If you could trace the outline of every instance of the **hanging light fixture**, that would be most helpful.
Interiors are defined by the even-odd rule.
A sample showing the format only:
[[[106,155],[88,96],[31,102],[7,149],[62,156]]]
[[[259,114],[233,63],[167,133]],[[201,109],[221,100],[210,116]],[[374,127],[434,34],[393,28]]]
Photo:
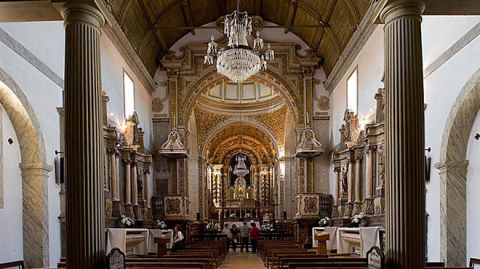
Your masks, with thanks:
[[[253,48],[249,46],[247,38],[252,32],[252,21],[247,12],[239,12],[239,4],[240,0],[237,0],[237,9],[232,14],[226,15],[224,23],[224,33],[228,38],[228,44],[225,48],[218,50],[218,45],[214,40],[213,35],[208,45],[207,54],[204,58],[204,64],[214,64],[214,55],[217,55],[217,72],[227,77],[231,80],[237,83],[243,82],[260,71],[267,69],[267,61],[274,60],[274,52],[271,48],[271,44],[267,44],[266,50],[264,52],[264,42],[257,30],[256,34],[256,38],[254,39]]]

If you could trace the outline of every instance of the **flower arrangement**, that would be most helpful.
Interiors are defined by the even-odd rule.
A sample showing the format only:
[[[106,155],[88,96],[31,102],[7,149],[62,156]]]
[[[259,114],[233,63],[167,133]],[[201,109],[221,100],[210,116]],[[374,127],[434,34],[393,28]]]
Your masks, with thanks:
[[[262,232],[270,232],[274,231],[274,227],[273,225],[269,223],[266,223],[260,226],[262,227],[260,228]]]
[[[331,220],[330,219],[329,217],[325,217],[321,219],[320,219],[318,223],[319,226],[321,227],[325,227],[329,225]]]
[[[219,223],[216,223],[212,221],[213,222],[209,222],[206,226],[206,230],[209,232],[215,232],[220,231],[221,228]]]
[[[158,220],[157,221],[157,226],[161,229],[167,229],[167,225],[164,221]]]
[[[354,215],[349,226],[352,227],[359,227],[360,223],[361,223],[365,216],[366,215],[362,212],[361,211],[358,215]]]
[[[120,223],[127,227],[131,227],[135,224],[135,220],[131,218],[124,215],[123,214],[120,218]]]

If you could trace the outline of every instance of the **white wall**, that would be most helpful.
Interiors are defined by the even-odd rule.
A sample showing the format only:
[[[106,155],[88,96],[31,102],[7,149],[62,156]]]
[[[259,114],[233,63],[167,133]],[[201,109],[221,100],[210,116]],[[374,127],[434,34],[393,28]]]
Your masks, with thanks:
[[[23,254],[22,213],[22,191],[21,172],[18,164],[20,161],[20,152],[17,138],[9,118],[5,111],[0,106],[1,120],[0,127],[3,131],[1,136],[3,151],[1,159],[3,160],[3,174],[2,174],[4,185],[4,207],[0,209],[0,221],[1,219],[0,240],[2,243],[2,251],[0,251],[0,263],[10,261],[23,260]],[[11,146],[8,143],[8,138],[12,138],[14,142]]]
[[[477,37],[427,77],[424,82],[425,102],[428,106],[425,112],[426,147],[431,147],[432,164],[438,162],[442,136],[445,123],[453,103],[463,86],[480,66],[480,38]],[[358,104],[360,117],[368,116],[375,107],[374,95],[378,88],[382,86],[381,80],[384,72],[384,39],[383,26],[378,26],[366,44],[333,91],[331,95],[331,118],[332,146],[338,144],[340,136],[338,130],[343,122],[343,114],[346,108],[346,80],[356,66],[358,66],[359,82],[359,97]],[[424,64],[424,69],[433,62],[444,52],[475,25],[480,22],[480,17],[454,16],[423,16],[422,34]],[[437,171],[432,166],[431,181],[427,185],[427,198],[426,209],[430,216],[428,224],[428,254],[429,260],[440,260],[440,179]],[[332,193],[334,193],[334,183],[335,178],[331,166],[330,176]]]
[[[478,160],[480,157],[480,141],[473,139],[476,133],[480,133],[480,113],[476,118],[476,119],[471,131],[467,152],[467,160],[469,160],[467,179],[467,260],[471,257],[480,257],[480,243],[478,239],[480,236],[480,212],[477,207],[480,205],[480,196],[477,194],[480,189],[480,163]]]

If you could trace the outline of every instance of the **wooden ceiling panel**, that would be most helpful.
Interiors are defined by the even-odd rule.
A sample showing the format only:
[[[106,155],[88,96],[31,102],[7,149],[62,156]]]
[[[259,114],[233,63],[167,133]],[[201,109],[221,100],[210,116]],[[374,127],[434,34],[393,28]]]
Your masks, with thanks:
[[[125,10],[124,19],[125,24],[121,26],[134,49],[138,52],[140,48],[142,41],[149,30],[150,26],[139,2],[133,0],[128,9]]]
[[[325,12],[325,11],[327,4],[328,1],[324,0],[304,0],[300,2],[302,2],[318,14],[322,16]],[[337,0],[333,0],[335,1]]]
[[[335,37],[338,42],[341,49],[345,48],[353,33],[356,28],[356,24],[355,19],[345,1],[351,1],[349,0],[340,0],[337,4],[332,14],[329,24]]]
[[[126,1],[127,0],[117,0],[119,1],[114,1],[112,5],[112,9],[111,11],[113,15],[114,15],[117,20],[119,19],[119,16],[124,5]]]
[[[153,69],[153,63],[158,64],[156,60],[166,54],[171,46],[191,31],[183,27],[197,27],[216,20],[220,17],[230,13],[236,9],[236,0],[114,0],[111,11],[124,31],[127,37],[149,70]],[[325,64],[324,68],[328,77],[339,56],[352,36],[356,27],[365,14],[370,5],[370,0],[241,0],[240,5],[240,11],[246,11],[251,15],[259,15],[265,20],[285,27],[296,26],[317,26],[325,23],[326,28],[313,27],[295,28],[289,30],[306,42],[320,56],[324,58]]]
[[[150,31],[146,36],[144,41],[143,42],[141,49],[139,52],[139,56],[142,60],[150,74],[154,76],[157,66],[157,60],[159,57],[161,52],[158,46],[156,38],[153,31]]]

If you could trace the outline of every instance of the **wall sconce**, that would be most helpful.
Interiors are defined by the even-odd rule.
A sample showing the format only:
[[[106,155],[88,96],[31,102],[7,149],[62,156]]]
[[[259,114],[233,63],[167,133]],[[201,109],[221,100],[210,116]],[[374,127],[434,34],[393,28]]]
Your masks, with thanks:
[[[430,154],[431,150],[431,147],[427,148],[424,150],[429,153],[426,154],[425,155],[425,181],[428,182],[430,181],[431,163],[431,158],[429,152]]]
[[[65,177],[64,160],[63,152],[62,152],[55,150],[55,156],[56,154],[54,161],[55,176],[55,180],[56,184],[63,184],[64,182]]]

